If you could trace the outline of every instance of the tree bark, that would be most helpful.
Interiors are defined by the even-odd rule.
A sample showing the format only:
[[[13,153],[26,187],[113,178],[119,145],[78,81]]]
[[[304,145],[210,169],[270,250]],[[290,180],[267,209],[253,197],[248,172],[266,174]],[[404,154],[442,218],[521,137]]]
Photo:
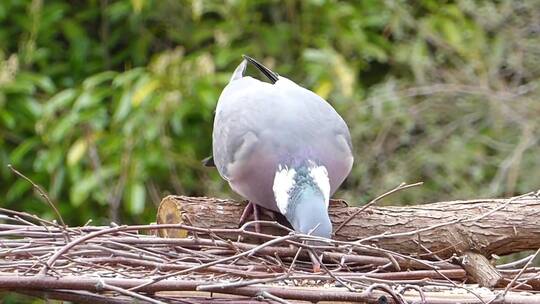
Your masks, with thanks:
[[[468,252],[479,253],[489,258],[493,254],[502,255],[540,248],[540,198],[535,196],[508,199],[484,199],[442,202],[414,206],[392,207],[371,207],[358,214],[351,220],[335,235],[334,239],[347,241],[364,240],[362,244],[372,244],[378,247],[422,258],[446,258],[456,254],[461,255]],[[157,218],[158,223],[183,223],[197,227],[212,228],[237,228],[240,216],[245,206],[245,202],[201,197],[169,196],[163,199],[159,208]],[[330,204],[329,213],[335,229],[360,208],[348,207],[345,201],[333,200]],[[163,230],[159,233],[165,237],[186,237],[187,231]],[[262,226],[262,233],[284,234],[284,231],[278,231],[274,228]]]

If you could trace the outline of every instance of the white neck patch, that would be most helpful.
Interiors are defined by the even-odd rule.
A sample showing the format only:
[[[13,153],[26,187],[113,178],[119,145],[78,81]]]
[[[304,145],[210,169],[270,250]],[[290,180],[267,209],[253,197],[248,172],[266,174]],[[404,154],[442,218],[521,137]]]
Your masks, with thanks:
[[[289,168],[286,166],[279,165],[275,175],[273,186],[273,190],[278,209],[282,214],[286,213],[290,195],[290,192],[296,183],[294,179],[296,174],[296,170],[292,168]]]
[[[309,168],[309,173],[311,177],[319,188],[323,194],[327,208],[329,204],[330,186],[329,179],[327,170],[325,166],[316,166],[316,165]]]
[[[295,180],[296,172],[295,168],[289,168],[286,166],[279,165],[274,178],[273,190],[277,206],[280,212],[285,215],[288,205],[291,191],[296,184]],[[322,193],[327,207],[329,206],[330,192],[330,186],[328,172],[325,166],[320,166],[310,161],[309,174]]]

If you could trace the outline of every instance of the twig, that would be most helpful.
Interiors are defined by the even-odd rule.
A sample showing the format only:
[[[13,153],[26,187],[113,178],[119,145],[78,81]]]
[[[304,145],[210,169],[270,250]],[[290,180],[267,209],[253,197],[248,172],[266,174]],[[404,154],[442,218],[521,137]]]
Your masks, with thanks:
[[[352,292],[355,292],[354,288],[353,288],[348,285],[342,280],[337,276],[331,272],[323,262],[322,260],[319,260],[320,265],[321,265],[328,275],[338,282],[347,289]],[[307,249],[317,258],[318,258],[316,254],[312,248]]]
[[[129,296],[133,298],[145,301],[150,303],[157,304],[165,304],[167,303],[157,300],[151,298],[122,288],[107,284],[103,280],[99,280],[97,286],[98,291],[101,289],[109,290],[114,291],[121,294]]]
[[[76,291],[44,290],[17,290],[17,293],[23,294],[35,297],[39,297],[49,299],[54,299],[64,301],[69,301],[74,303],[93,304],[130,304],[133,302],[127,299],[113,298],[103,295],[99,295],[84,291]]]
[[[501,296],[504,301],[506,295],[511,288],[522,275],[525,271],[532,263],[537,256],[538,256],[540,252],[540,247],[533,255],[531,259],[526,263],[520,271],[512,280],[506,287],[500,296]],[[498,294],[496,298],[500,297],[499,296]],[[488,302],[491,303],[491,302],[492,301]]]
[[[333,235],[335,235],[348,223],[359,214],[368,208],[382,199],[390,195],[399,191],[414,187],[419,186],[423,184],[423,182],[416,182],[418,183],[410,184],[402,183],[393,189],[382,194],[363,206],[358,210],[351,215],[338,226],[333,233]]]
[[[269,283],[273,282],[280,281],[287,279],[290,275],[289,273],[285,273],[285,274],[277,277],[264,279],[244,280],[238,282],[213,284],[203,285],[197,286],[196,291],[210,291],[219,292],[219,289],[223,289],[237,287],[242,287],[247,286],[264,283]]]
[[[426,304],[426,297],[424,292],[420,287],[415,285],[410,285],[408,284],[404,286],[398,291],[401,294],[403,294],[406,290],[411,289],[416,290],[419,294],[421,299],[421,303],[424,304]]]
[[[294,266],[302,250],[302,247],[299,247],[289,267],[287,271],[287,274],[290,275],[292,270],[294,269]]]
[[[10,164],[8,164],[7,167],[17,175],[25,180],[30,183],[33,187],[54,211],[56,215],[62,226],[66,226],[64,221],[60,213],[54,204],[49,198],[45,191],[41,189],[41,187],[36,184],[29,178],[17,170]]]
[[[256,295],[259,297],[269,299],[282,304],[289,304],[291,303],[283,299],[273,295],[266,291],[262,291]]]
[[[247,251],[215,261],[187,269],[162,276],[158,278],[153,279],[152,281],[130,289],[131,290],[136,290],[155,283],[171,277],[177,276],[182,274],[191,272],[197,270],[203,269],[210,266],[236,259],[240,257],[246,256],[250,256],[257,252],[258,250],[271,245],[282,242],[286,240],[290,239],[296,235],[290,233],[289,235],[274,239],[262,244]]]
[[[530,261],[534,256],[534,254],[532,254],[526,257],[509,263],[501,265],[497,265],[496,268],[500,270],[509,269],[510,269],[524,265]]]
[[[263,233],[257,234],[244,228],[218,229],[201,228],[180,224],[138,225],[129,226],[64,228],[54,223],[47,224],[39,218],[0,209],[0,218],[7,223],[0,223],[0,289],[18,292],[36,290],[42,296],[44,290],[59,292],[70,290],[96,297],[95,303],[121,303],[134,299],[132,294],[167,303],[180,303],[180,297],[191,296],[181,303],[198,303],[209,301],[205,293],[194,296],[194,292],[203,290],[245,298],[219,298],[220,303],[247,303],[263,291],[284,301],[328,301],[376,303],[385,299],[392,303],[461,303],[480,304],[492,299],[491,304],[502,304],[506,301],[518,304],[540,303],[540,296],[533,293],[517,293],[515,289],[534,291],[540,287],[540,268],[530,267],[538,253],[529,258],[524,268],[522,264],[506,265],[502,275],[510,283],[505,297],[494,298],[492,292],[464,283],[466,279],[465,271],[447,260],[437,261],[424,260],[423,256],[409,255],[350,241],[339,241],[295,233],[281,237]],[[140,233],[142,230],[180,229],[199,232],[199,238],[166,239]],[[267,241],[260,245],[229,241],[240,235],[256,236]],[[311,272],[308,253],[315,254],[324,271],[316,274]],[[505,199],[479,216],[485,216],[512,203]],[[74,239],[67,244],[57,238],[66,230]],[[119,290],[107,289],[113,292],[98,293],[107,288],[99,287],[100,281]],[[43,272],[42,265],[46,265],[49,274]],[[279,300],[264,297],[269,303]],[[429,248],[423,250],[432,253],[438,252]],[[403,272],[390,268],[392,264]],[[458,288],[468,292],[454,292]],[[68,297],[71,293],[56,296]],[[419,294],[405,290],[416,290]],[[35,226],[36,222],[45,226]],[[17,215],[25,220],[18,220]]]
[[[370,294],[374,289],[378,289],[383,291],[387,293],[392,296],[393,300],[398,304],[407,304],[407,301],[399,294],[395,292],[392,288],[385,284],[381,284],[377,283],[370,285],[367,290],[366,288],[365,294]]]

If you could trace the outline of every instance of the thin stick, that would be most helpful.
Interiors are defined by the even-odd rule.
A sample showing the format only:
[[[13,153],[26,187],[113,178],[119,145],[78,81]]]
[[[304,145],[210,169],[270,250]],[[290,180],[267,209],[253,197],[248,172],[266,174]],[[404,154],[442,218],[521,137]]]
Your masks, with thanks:
[[[366,289],[365,293],[369,295],[374,289],[378,289],[383,291],[387,293],[392,296],[392,297],[397,304],[407,304],[406,300],[399,294],[398,294],[389,286],[385,284],[375,283],[371,285]]]
[[[370,294],[331,289],[322,289],[315,291],[309,288],[285,288],[281,286],[249,286],[222,290],[219,293],[252,297],[262,290],[282,298],[292,300],[298,300],[315,302],[323,301],[362,302],[375,303],[378,298],[378,294]],[[96,291],[96,286],[99,280],[97,278],[74,276],[59,279],[48,276],[28,276],[12,275],[10,276],[0,276],[0,285],[4,289],[14,290],[18,288],[40,290],[45,289],[64,289]],[[205,281],[191,278],[186,280],[177,279],[159,282],[154,285],[145,287],[141,292],[182,291],[192,291]],[[426,303],[452,304],[463,303],[477,304],[482,302],[463,294],[449,292],[437,295],[432,293],[426,295]],[[507,295],[507,303],[522,304],[535,304],[540,303],[540,295],[516,293]],[[124,289],[128,289],[149,280],[139,279],[103,279],[107,284],[117,286]],[[407,301],[412,302],[411,297],[406,296]],[[503,300],[492,303],[502,304]]]
[[[48,290],[26,290],[22,289],[16,291],[17,293],[24,294],[29,296],[49,299],[54,299],[63,301],[67,301],[75,303],[102,304],[130,304],[133,302],[129,299],[113,298],[84,291],[70,291]]]
[[[538,255],[540,252],[540,247],[534,254],[532,257],[524,266],[520,271],[506,287],[501,295],[503,300],[508,292],[511,288],[516,282],[519,278],[532,263]]]
[[[183,274],[188,273],[221,263],[222,263],[239,258],[239,257],[250,256],[258,251],[258,250],[271,245],[282,242],[286,240],[290,239],[296,235],[290,234],[285,236],[268,241],[262,244],[247,251],[241,253],[208,263],[204,264],[184,270],[168,274],[154,279],[150,282],[140,285],[130,289],[131,290],[137,290],[165,279]]]
[[[423,184],[423,182],[416,182],[418,183],[410,184],[402,183],[393,189],[382,194],[377,197],[362,207],[351,215],[337,227],[333,233],[333,235],[335,235],[348,223],[359,214],[382,199],[390,195],[399,191],[414,187],[419,186]]]
[[[540,304],[540,295],[535,294],[540,285],[540,268],[533,267],[531,259],[538,256],[538,252],[527,259],[528,265],[519,264],[508,266],[502,274],[508,284],[506,296],[501,297],[504,287],[489,291],[465,283],[466,273],[448,260],[440,261],[423,260],[422,256],[407,255],[350,241],[339,241],[295,233],[282,237],[266,234],[259,234],[266,242],[260,245],[228,241],[220,238],[222,232],[233,236],[252,233],[241,229],[213,229],[174,224],[64,228],[55,223],[38,226],[31,223],[44,223],[38,218],[22,216],[25,220],[17,220],[18,213],[0,210],[0,219],[16,223],[0,224],[0,290],[19,292],[30,289],[58,291],[71,290],[99,296],[104,300],[144,301],[124,293],[129,292],[158,301],[177,303],[182,296],[189,296],[195,304],[208,300],[206,294],[194,293],[199,290],[246,297],[233,299],[217,296],[221,303],[247,303],[263,291],[278,298],[260,297],[268,302],[289,301],[341,301],[377,303],[386,299],[393,303],[414,303],[455,304],[460,303],[481,304],[491,300],[491,304],[513,303],[518,304]],[[162,229],[182,229],[201,232],[198,239],[166,239],[140,233],[145,230]],[[495,216],[493,209],[512,208],[522,204],[511,204],[513,200],[501,200],[481,214],[462,219],[468,221],[480,217]],[[309,254],[322,253],[324,258],[319,260],[325,272],[316,274],[310,273]],[[75,239],[67,244],[57,238],[66,230]],[[105,288],[98,286],[100,280],[118,290],[102,293]],[[388,267],[380,269],[381,265],[398,265],[403,271],[395,272]],[[50,267],[48,275],[39,275],[43,265]],[[352,293],[342,286],[352,287]],[[528,293],[515,292],[518,288]],[[456,292],[459,288],[468,292]],[[418,271],[413,269],[432,269]]]
[[[337,276],[331,272],[323,262],[321,258],[321,260],[319,260],[315,251],[311,248],[308,248],[309,252],[315,257],[326,272],[332,278],[350,291],[353,292],[355,292],[354,288],[351,287],[342,280]]]
[[[54,211],[56,215],[62,226],[66,226],[64,221],[60,213],[54,204],[49,198],[47,194],[45,192],[40,186],[36,184],[29,178],[17,170],[10,164],[8,164],[7,167],[17,175],[30,183],[33,187],[48,204]]]
[[[237,287],[242,287],[247,286],[264,283],[269,283],[278,281],[282,281],[288,278],[291,275],[288,273],[284,273],[286,274],[276,277],[272,278],[260,279],[248,280],[244,280],[236,282],[228,283],[223,283],[203,285],[197,286],[196,291],[210,291],[219,292],[219,289],[223,289]]]
[[[410,289],[416,290],[419,294],[421,299],[421,304],[427,304],[424,291],[421,288],[421,287],[414,285],[410,285],[408,284],[404,286],[400,289],[399,293],[402,294],[407,290]]]
[[[256,296],[272,300],[281,304],[289,304],[291,303],[283,299],[273,295],[266,291],[262,291]]]
[[[157,300],[151,298],[122,288],[107,284],[103,280],[99,280],[97,286],[97,290],[102,289],[114,291],[121,294],[129,296],[133,298],[145,301],[150,303],[157,304],[165,304],[167,303]]]

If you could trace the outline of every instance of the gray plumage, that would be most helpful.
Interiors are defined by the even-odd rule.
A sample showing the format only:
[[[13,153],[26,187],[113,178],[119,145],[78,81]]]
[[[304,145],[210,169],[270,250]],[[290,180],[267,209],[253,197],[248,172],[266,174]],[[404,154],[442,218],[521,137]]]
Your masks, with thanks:
[[[350,172],[353,162],[350,134],[345,122],[329,103],[314,93],[299,86],[287,78],[280,76],[260,65],[278,79],[273,84],[257,80],[244,74],[248,60],[243,60],[233,74],[228,85],[224,89],[219,99],[216,110],[213,133],[213,160],[221,176],[228,181],[233,190],[251,201],[268,209],[279,211],[273,191],[274,178],[280,166],[301,167],[309,161],[325,167],[327,171],[330,185],[330,196],[334,193]]]

